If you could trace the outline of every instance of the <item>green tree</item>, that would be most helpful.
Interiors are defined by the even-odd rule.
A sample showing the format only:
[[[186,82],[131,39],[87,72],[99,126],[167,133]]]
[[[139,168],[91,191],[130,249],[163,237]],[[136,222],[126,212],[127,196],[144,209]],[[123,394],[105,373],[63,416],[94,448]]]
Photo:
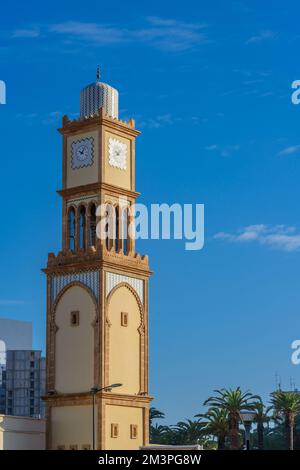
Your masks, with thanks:
[[[150,407],[149,418],[150,438],[150,443],[162,443],[156,439],[160,439],[159,430],[162,432],[163,428],[165,433],[165,427],[163,426],[153,426],[153,420],[156,419],[163,419],[165,418],[165,414],[154,407]]]
[[[259,451],[264,449],[264,424],[268,424],[270,421],[271,417],[267,415],[271,408],[272,407],[266,408],[262,401],[257,401],[254,406],[253,410],[256,414],[254,420],[254,421],[257,425],[257,443]]]
[[[175,426],[172,426],[173,431],[175,431],[175,440],[177,445],[202,444],[204,435],[203,434],[203,424],[198,420],[194,420],[187,419],[186,421],[182,421],[178,422]]]
[[[235,450],[239,449],[239,432],[240,412],[243,410],[253,410],[256,401],[260,400],[260,396],[253,395],[249,392],[242,392],[239,386],[235,389],[227,389],[215,390],[216,396],[209,397],[203,404],[215,408],[220,408],[227,411],[228,415],[228,421],[230,441],[230,449]]]
[[[152,425],[154,419],[164,419],[165,417],[165,413],[161,412],[161,411],[154,407],[150,407],[149,417],[150,425]]]
[[[204,414],[198,414],[194,416],[196,417],[203,418],[207,421],[202,421],[203,428],[203,432],[207,435],[213,436],[217,438],[218,446],[218,450],[222,450],[225,449],[225,441],[229,431],[228,422],[228,413],[226,409],[220,408],[211,408]]]
[[[156,444],[167,444],[168,442],[168,438],[170,431],[169,427],[156,424],[151,426],[151,437],[150,442]]]
[[[271,401],[272,407],[274,411],[275,417],[283,420],[284,422],[286,444],[286,448],[290,450],[294,450],[294,433],[295,419],[300,413],[300,396],[298,392],[286,392],[279,390],[271,394]]]

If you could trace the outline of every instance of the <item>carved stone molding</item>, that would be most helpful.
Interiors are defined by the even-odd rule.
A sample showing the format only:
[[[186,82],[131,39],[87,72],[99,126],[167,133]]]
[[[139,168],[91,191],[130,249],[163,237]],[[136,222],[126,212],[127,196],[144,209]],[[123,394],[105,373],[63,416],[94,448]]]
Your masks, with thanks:
[[[138,296],[141,303],[144,304],[144,283],[142,279],[137,278],[124,275],[110,272],[106,272],[106,296],[108,296],[115,287],[122,283],[126,283],[130,285]]]

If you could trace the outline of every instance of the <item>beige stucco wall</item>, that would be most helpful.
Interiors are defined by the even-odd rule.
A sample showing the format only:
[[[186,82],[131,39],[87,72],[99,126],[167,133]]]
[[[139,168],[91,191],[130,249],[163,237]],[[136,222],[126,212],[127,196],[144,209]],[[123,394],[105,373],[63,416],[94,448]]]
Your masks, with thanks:
[[[137,394],[140,390],[140,336],[138,329],[141,323],[141,319],[139,307],[136,299],[132,292],[125,286],[121,286],[114,291],[110,299],[108,313],[108,318],[110,323],[109,332],[109,383],[122,383],[123,387],[115,389],[118,393]],[[128,327],[121,326],[121,312],[128,312]]]
[[[19,417],[0,415],[0,450],[45,450],[45,429],[46,425],[45,420],[36,419],[27,417]]]
[[[56,364],[55,383],[55,389],[60,393],[71,393],[89,391],[94,385],[94,329],[92,324],[95,318],[95,306],[89,293],[83,288],[79,286],[71,286],[63,295],[58,303],[55,314],[55,321],[58,328],[56,335],[56,343],[55,360]],[[70,315],[72,311],[79,311],[80,321],[78,326],[71,326],[70,321]]]
[[[132,154],[131,149],[131,140],[121,137],[120,135],[108,132],[105,132],[104,147],[105,145],[104,156],[105,163],[104,166],[104,182],[113,185],[123,188],[127,189],[131,189],[131,177],[132,165],[131,158]],[[109,164],[109,139],[110,137],[114,138],[127,145],[127,166],[126,170],[121,169],[114,167]]]
[[[99,156],[98,131],[90,131],[92,132],[76,134],[75,136],[71,136],[67,138],[67,179],[66,183],[68,188],[87,184],[94,183],[98,181]],[[72,142],[91,137],[94,139],[94,161],[93,165],[86,167],[76,169],[72,169],[71,162],[71,148]]]
[[[105,418],[106,416],[106,428],[105,433],[106,437],[105,448],[108,450],[131,450],[138,449],[143,443],[143,409],[139,408],[123,406],[110,405],[106,405]],[[111,423],[118,424],[119,430],[119,434],[117,438],[111,438]],[[136,439],[131,439],[130,432],[130,424],[138,425],[138,434]]]
[[[64,445],[67,451],[72,445],[77,445],[80,451],[84,445],[90,445],[92,449],[92,405],[78,405],[76,406],[65,406],[53,407],[51,410],[51,448],[56,450],[59,446]],[[97,441],[97,425],[95,424],[95,443]],[[95,417],[97,416],[97,405],[95,405]],[[95,418],[95,423],[98,422]]]

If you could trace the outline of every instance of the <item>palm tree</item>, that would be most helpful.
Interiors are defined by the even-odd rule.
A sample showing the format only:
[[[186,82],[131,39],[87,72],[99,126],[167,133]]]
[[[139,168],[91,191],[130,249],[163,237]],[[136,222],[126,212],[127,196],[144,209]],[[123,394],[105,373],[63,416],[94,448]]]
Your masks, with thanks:
[[[203,437],[203,424],[199,420],[195,421],[188,419],[185,421],[181,421],[176,424],[171,428],[175,431],[176,437],[176,441],[181,444],[199,444]]]
[[[150,412],[149,416],[150,426],[151,426],[154,419],[164,419],[166,414],[160,411],[156,408],[154,407],[150,407]]]
[[[163,428],[165,427],[161,426],[158,427],[157,424],[155,429],[153,426],[153,420],[156,419],[163,419],[165,418],[165,414],[154,407],[152,407],[150,408],[149,417],[150,439],[150,442],[154,442],[161,443],[156,440],[159,438],[159,437],[157,433],[158,428]]]
[[[164,426],[156,424],[153,426],[151,426],[151,438],[150,442],[156,444],[161,444],[168,443],[168,437],[170,430],[168,426]]]
[[[270,412],[271,407],[266,408],[262,401],[257,401],[253,409],[254,410],[256,414],[254,420],[254,421],[257,425],[257,435],[258,449],[263,451],[264,447],[264,424],[269,422],[271,418],[268,415],[269,410]]]
[[[225,449],[225,440],[228,433],[228,414],[226,409],[218,408],[211,408],[204,414],[198,414],[194,417],[206,418],[208,420],[203,422],[203,431],[209,435],[216,436],[218,441],[218,450],[222,450]]]
[[[217,396],[213,396],[207,399],[204,403],[204,405],[208,405],[214,408],[220,408],[227,411],[228,415],[228,420],[230,440],[230,449],[235,450],[239,449],[239,432],[240,412],[243,410],[253,410],[256,401],[260,400],[260,397],[253,395],[249,392],[242,392],[239,386],[235,389],[228,389],[214,390]]]
[[[298,392],[286,392],[279,390],[271,394],[271,398],[272,408],[274,409],[275,417],[283,418],[284,420],[285,429],[286,445],[288,450],[293,450],[294,446],[294,433],[295,417],[300,414],[300,396]]]

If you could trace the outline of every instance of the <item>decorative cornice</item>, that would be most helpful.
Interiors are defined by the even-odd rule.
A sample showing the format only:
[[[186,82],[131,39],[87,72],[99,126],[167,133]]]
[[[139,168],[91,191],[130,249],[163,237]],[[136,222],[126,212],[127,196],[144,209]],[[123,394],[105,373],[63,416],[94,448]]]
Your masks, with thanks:
[[[132,118],[127,121],[124,121],[113,118],[105,114],[104,108],[100,108],[99,113],[93,116],[83,119],[75,119],[71,121],[67,116],[64,116],[62,122],[62,127],[57,130],[62,134],[65,135],[73,134],[75,132],[82,131],[84,132],[90,128],[95,128],[95,126],[105,126],[113,130],[124,133],[131,137],[135,137],[141,133],[135,127],[135,122]]]
[[[115,270],[126,273],[128,275],[132,274],[148,277],[154,273],[149,268],[148,255],[143,256],[137,253],[125,255],[122,253],[116,253],[113,249],[109,251],[100,248],[96,249],[91,247],[87,252],[83,251],[73,252],[69,251],[65,252],[60,252],[56,255],[53,253],[49,253],[47,267],[42,270],[45,274],[70,274],[82,271],[96,270],[104,268],[111,270]]]
[[[88,404],[92,404],[92,394],[89,392],[84,392],[82,393],[58,394],[50,395],[46,395],[41,398],[52,406],[75,405],[79,405],[84,403]],[[109,392],[98,392],[96,395],[96,400],[121,401],[127,404],[133,406],[140,403],[143,404],[147,404],[154,399],[152,396],[146,395],[131,395]]]
[[[100,182],[68,188],[57,190],[57,193],[61,196],[67,199],[76,196],[92,194],[103,192],[106,192],[117,196],[122,195],[120,196],[125,196],[131,199],[136,199],[140,194],[140,193],[116,186],[107,183]]]

